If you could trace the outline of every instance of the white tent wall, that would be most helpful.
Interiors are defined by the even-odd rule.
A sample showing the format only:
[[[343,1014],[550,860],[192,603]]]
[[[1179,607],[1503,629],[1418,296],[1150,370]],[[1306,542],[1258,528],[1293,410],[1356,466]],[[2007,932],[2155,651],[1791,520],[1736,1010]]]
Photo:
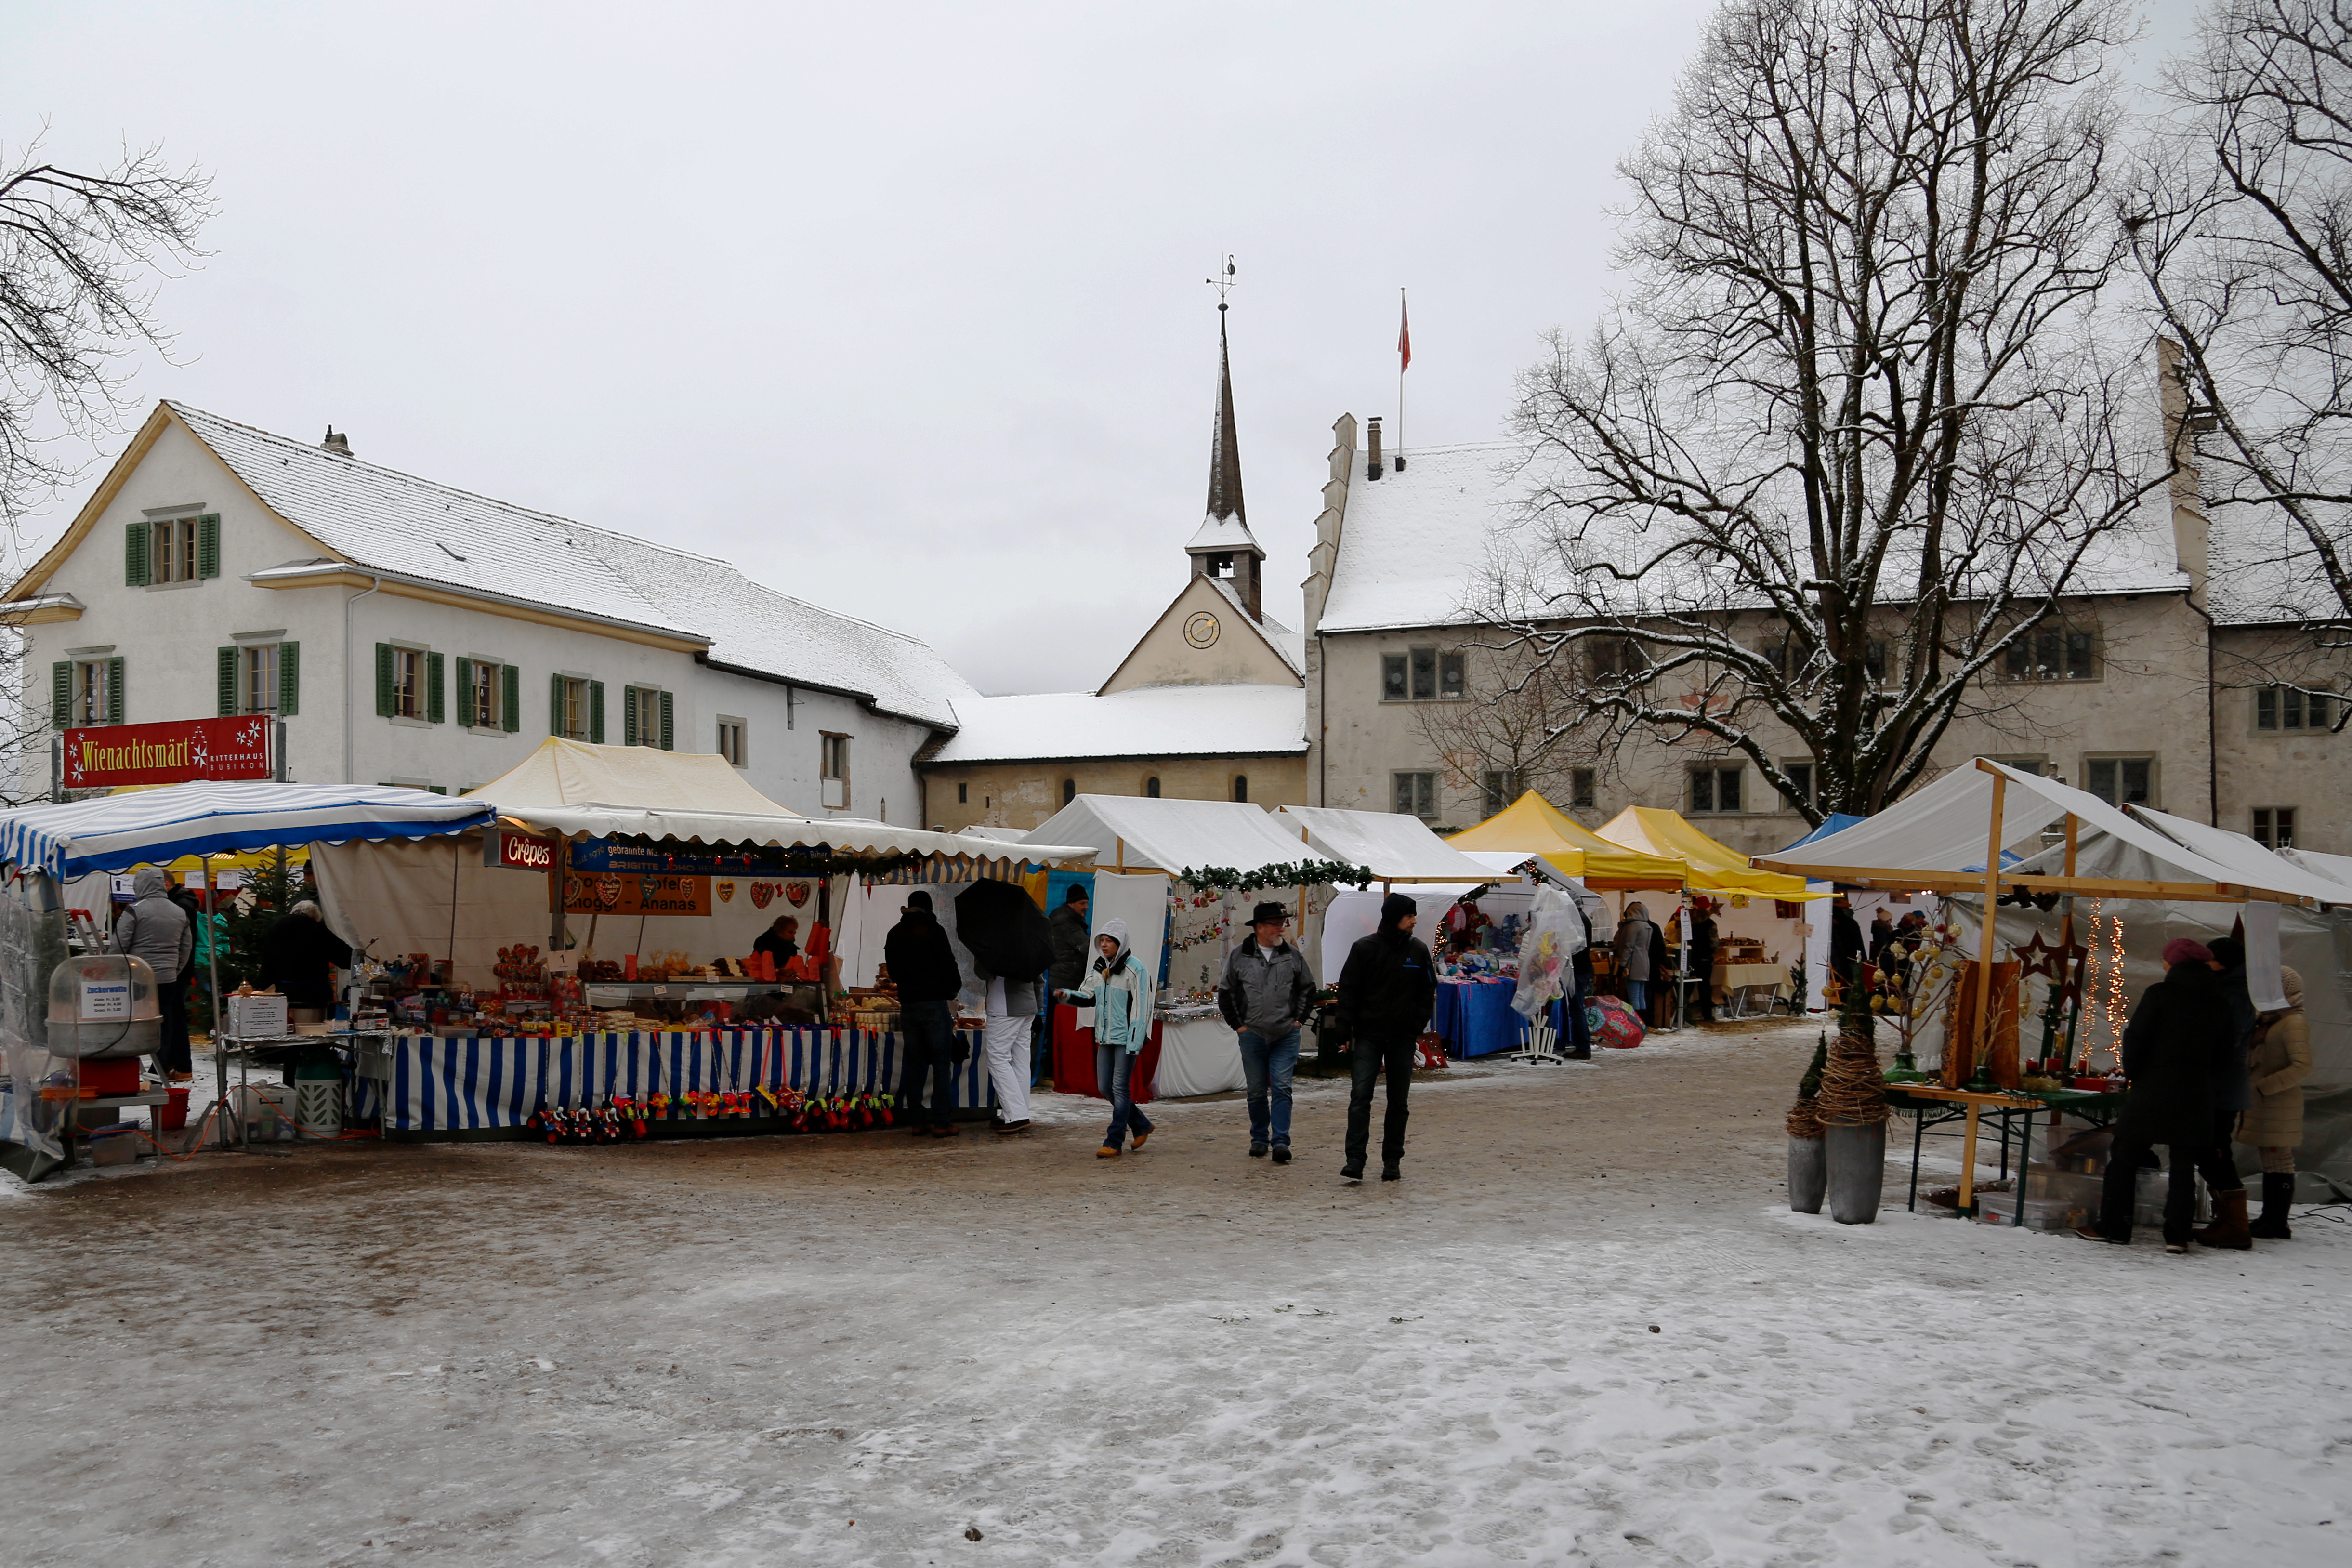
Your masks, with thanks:
[[[313,846],[311,860],[327,923],[339,936],[381,959],[417,952],[455,959],[455,979],[478,987],[494,986],[498,948],[519,944],[548,948],[551,919],[545,873],[484,866],[479,833],[432,839]],[[732,900],[713,900],[711,916],[626,917],[570,913],[566,931],[575,952],[616,962],[625,954],[679,950],[699,959],[748,955],[756,938],[782,913],[799,918],[803,942],[817,912],[814,895],[796,907],[782,897],[760,910],[748,896],[749,879],[720,879],[737,883]]]
[[[1124,875],[1098,869],[1094,872],[1089,939],[1102,935],[1106,921],[1115,918],[1125,921],[1131,948],[1147,978],[1156,984],[1167,932],[1171,879],[1158,874]],[[1089,968],[1094,954],[1089,948]]]
[[[1831,976],[1832,906],[1830,900],[1817,900],[1805,906],[1806,913],[1797,929],[1802,944],[1807,978],[1806,1008],[1816,1013],[1824,1009],[1825,988]],[[1830,891],[1831,884],[1814,881],[1808,887],[1820,891]]]
[[[1318,984],[1335,984],[1352,944],[1378,929],[1380,910],[1386,896],[1378,886],[1364,889],[1337,889],[1323,917],[1318,947],[1306,950],[1320,955],[1314,966]],[[1444,944],[1440,923],[1467,888],[1439,885],[1414,885],[1392,889],[1414,900],[1417,907],[1416,934],[1435,952]],[[1491,891],[1480,903],[1492,919],[1514,911],[1524,918],[1533,904],[1532,889]]]
[[[520,943],[547,947],[551,923],[548,882],[545,873],[485,867],[479,833],[421,840],[313,846],[311,863],[327,926],[356,949],[385,961],[417,952],[454,960],[456,980],[479,987],[494,986],[498,948]]]

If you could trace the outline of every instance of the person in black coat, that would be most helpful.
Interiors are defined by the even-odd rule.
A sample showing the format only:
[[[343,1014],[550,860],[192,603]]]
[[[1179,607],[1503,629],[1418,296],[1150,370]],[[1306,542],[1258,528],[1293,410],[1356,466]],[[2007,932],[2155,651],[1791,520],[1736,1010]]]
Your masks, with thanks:
[[[1834,900],[1832,914],[1831,970],[1841,983],[1853,984],[1858,967],[1864,963],[1866,952],[1864,936],[1848,900],[1841,896]]]
[[[308,899],[298,902],[266,932],[260,943],[260,972],[265,984],[275,987],[287,997],[289,1008],[321,1010],[334,1006],[331,969],[350,967],[351,948],[326,926],[319,904]]]
[[[2097,1226],[2080,1231],[2085,1237],[2122,1244],[2130,1241],[2137,1177],[2154,1144],[2167,1144],[2169,1178],[2162,1230],[2168,1252],[2186,1252],[2192,1238],[2196,1175],[2201,1172],[2217,1198],[2235,1189],[2242,1204],[2243,1185],[2214,1136],[2218,1103],[2225,1090],[2233,1026],[2205,946],[2183,937],[2165,944],[2166,977],[2145,991],[2127,1022],[2122,1043],[2123,1068],[2130,1085],[2125,1110],[2116,1124]]]
[[[946,1138],[954,1135],[952,1069],[957,1058],[951,1005],[962,988],[962,976],[947,935],[935,915],[929,892],[919,889],[908,893],[899,921],[886,936],[885,961],[898,995],[905,1060],[898,1103],[916,1135]]]
[[[1391,893],[1383,900],[1379,929],[1352,945],[1337,985],[1336,1011],[1339,1026],[1349,1044],[1352,1077],[1343,1178],[1360,1182],[1368,1151],[1370,1104],[1374,1083],[1385,1068],[1388,1083],[1382,1144],[1382,1181],[1399,1180],[1416,1041],[1433,1012],[1436,976],[1429,949],[1412,935],[1418,906],[1412,897]]]
[[[1697,982],[1692,994],[1694,1010],[1706,1022],[1716,1022],[1712,993],[1712,973],[1717,943],[1717,932],[1711,900],[1695,899],[1687,950],[1686,977]]]

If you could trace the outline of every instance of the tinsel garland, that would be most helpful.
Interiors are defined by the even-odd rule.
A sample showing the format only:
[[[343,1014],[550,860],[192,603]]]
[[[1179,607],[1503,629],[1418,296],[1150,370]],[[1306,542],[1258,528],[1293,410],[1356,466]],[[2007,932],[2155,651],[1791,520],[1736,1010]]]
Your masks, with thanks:
[[[1272,888],[1298,887],[1327,884],[1367,887],[1377,876],[1370,868],[1332,860],[1304,860],[1297,862],[1266,866],[1244,872],[1232,868],[1181,868],[1177,879],[1197,888],[1219,892],[1247,893]]]

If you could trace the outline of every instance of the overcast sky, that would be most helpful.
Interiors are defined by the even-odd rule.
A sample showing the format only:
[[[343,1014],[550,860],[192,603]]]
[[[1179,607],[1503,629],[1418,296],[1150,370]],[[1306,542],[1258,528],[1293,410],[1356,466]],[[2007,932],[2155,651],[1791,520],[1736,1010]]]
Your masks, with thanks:
[[[1587,326],[1606,300],[1615,163],[1667,100],[1710,5],[1692,0],[1518,5],[109,5],[0,0],[0,136],[8,154],[47,121],[50,160],[84,167],[150,140],[213,171],[221,214],[204,237],[211,257],[158,298],[179,362],[142,359],[132,389],[314,441],[331,423],[370,461],[730,560],[772,586],[926,637],[986,692],[1090,689],[1180,587],[1204,498],[1217,333],[1211,271],[1234,254],[1234,368],[1249,520],[1269,553],[1270,612],[1293,626],[1335,417],[1396,414],[1397,288],[1411,289],[1414,347],[1405,439],[1415,446],[1494,438],[1546,329]],[[2189,3],[2154,10],[2144,61],[2179,37]],[[35,522],[36,546],[64,528],[97,468]]]

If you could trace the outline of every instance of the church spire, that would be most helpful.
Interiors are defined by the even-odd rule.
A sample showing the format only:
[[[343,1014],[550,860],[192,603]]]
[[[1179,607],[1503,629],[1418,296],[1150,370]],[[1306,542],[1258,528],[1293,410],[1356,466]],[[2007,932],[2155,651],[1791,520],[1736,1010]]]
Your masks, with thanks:
[[[1207,517],[1220,521],[1237,518],[1246,526],[1224,314],[1229,307],[1220,300],[1220,374],[1213,438],[1206,511]]]
[[[1208,577],[1224,584],[1254,619],[1262,618],[1262,563],[1265,555],[1247,526],[1243,494],[1225,319],[1228,307],[1224,296],[1233,286],[1235,268],[1229,255],[1221,276],[1207,280],[1220,291],[1220,367],[1206,511],[1201,526],[1186,547],[1193,575]]]

